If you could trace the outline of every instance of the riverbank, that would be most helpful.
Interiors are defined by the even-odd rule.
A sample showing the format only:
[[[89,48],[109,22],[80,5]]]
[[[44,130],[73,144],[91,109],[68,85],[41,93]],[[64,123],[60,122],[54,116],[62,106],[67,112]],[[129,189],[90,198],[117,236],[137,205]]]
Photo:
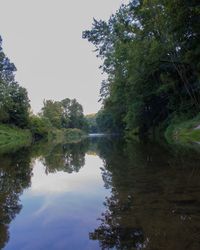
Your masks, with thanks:
[[[22,147],[26,146],[30,146],[32,141],[32,136],[30,131],[28,130],[24,130],[13,126],[3,125],[1,123],[0,128],[0,153],[9,151],[13,150],[14,151],[19,148]]]
[[[200,117],[198,114],[198,116],[192,119],[186,120],[177,120],[179,119],[172,121],[172,123],[166,129],[164,134],[166,139],[168,143],[176,143],[185,144],[195,142],[200,142]]]
[[[34,136],[29,129],[21,129],[14,126],[11,126],[0,124],[0,153],[8,152],[10,151],[14,151],[22,147],[26,147],[31,145],[34,141]],[[47,138],[42,138],[45,139],[45,140],[55,144],[60,143],[75,143],[81,141],[86,135],[82,130],[73,128],[75,129],[61,129],[63,130],[54,129],[49,131]]]

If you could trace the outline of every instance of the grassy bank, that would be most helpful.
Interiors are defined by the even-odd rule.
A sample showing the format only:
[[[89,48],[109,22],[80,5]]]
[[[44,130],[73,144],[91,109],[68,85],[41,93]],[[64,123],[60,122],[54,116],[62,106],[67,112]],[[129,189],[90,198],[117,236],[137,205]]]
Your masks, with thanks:
[[[179,143],[184,144],[194,142],[200,142],[200,115],[198,115],[198,116],[194,118],[189,120],[179,119],[174,119],[171,123],[167,128],[165,132],[165,137],[169,143]]]
[[[31,144],[32,138],[30,131],[26,130],[23,130],[12,126],[4,125],[1,124],[0,127],[0,153],[3,153],[11,150],[15,150],[19,148],[20,147],[27,146]]]
[[[9,151],[13,151],[21,147],[26,146],[30,146],[32,141],[33,141],[33,136],[29,130],[23,130],[13,126],[4,125],[0,124],[0,153],[8,152]],[[85,138],[85,134],[82,130],[78,129],[64,129],[60,130],[54,129],[49,131],[48,136],[49,137],[45,139],[48,141],[55,144],[60,143],[73,143],[81,141],[84,136]]]

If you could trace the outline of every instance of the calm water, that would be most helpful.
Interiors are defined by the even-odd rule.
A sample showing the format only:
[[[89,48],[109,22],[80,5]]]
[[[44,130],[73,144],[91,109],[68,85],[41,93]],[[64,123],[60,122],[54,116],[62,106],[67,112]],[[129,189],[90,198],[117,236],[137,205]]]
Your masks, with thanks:
[[[125,143],[117,139],[94,137],[80,143],[53,146],[46,144],[40,144],[28,149],[23,149],[15,153],[0,155],[0,249],[33,250],[39,249],[92,250],[98,249],[173,250],[200,250],[200,153],[190,150],[184,150],[151,143],[141,143],[137,142]]]

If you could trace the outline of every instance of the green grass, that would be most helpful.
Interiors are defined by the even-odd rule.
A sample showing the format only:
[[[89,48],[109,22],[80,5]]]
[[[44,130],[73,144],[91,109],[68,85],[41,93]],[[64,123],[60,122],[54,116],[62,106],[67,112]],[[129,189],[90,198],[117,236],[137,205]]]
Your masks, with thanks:
[[[12,151],[15,151],[21,147],[28,146],[30,146],[32,141],[32,136],[30,131],[28,130],[23,130],[13,126],[11,126],[0,124],[0,154]],[[61,143],[75,143],[81,141],[85,135],[85,134],[82,130],[78,129],[63,129],[61,130],[55,129],[49,132],[48,141],[54,144]]]
[[[10,151],[14,151],[21,147],[30,145],[32,140],[31,134],[30,131],[26,130],[23,130],[12,126],[4,125],[0,124],[0,153],[2,153]]]
[[[175,119],[177,120],[172,121],[171,125],[169,125],[165,132],[165,137],[169,143],[173,143],[174,142],[183,144],[186,143],[196,142],[200,142],[200,129],[196,129],[200,124],[200,115],[198,115],[198,116],[192,119],[188,120],[181,120]]]

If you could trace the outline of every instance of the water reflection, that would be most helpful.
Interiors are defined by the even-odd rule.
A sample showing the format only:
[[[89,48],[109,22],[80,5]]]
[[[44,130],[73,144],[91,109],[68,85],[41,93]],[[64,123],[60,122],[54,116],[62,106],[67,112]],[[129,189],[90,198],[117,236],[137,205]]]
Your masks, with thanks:
[[[88,233],[99,224],[96,220],[98,214],[103,208],[102,202],[105,196],[108,192],[104,189],[101,177],[101,171],[102,161],[93,150],[93,146],[89,145],[89,141],[85,140],[77,144],[56,145],[44,144],[39,144],[30,149],[31,155],[32,175],[30,187],[24,191],[20,197],[21,203],[21,212],[10,224],[10,239],[5,248],[10,249],[98,249],[98,243],[88,239]]]
[[[9,240],[9,224],[21,210],[22,206],[19,201],[19,198],[25,188],[27,188],[30,186],[31,176],[31,165],[30,150],[23,149],[15,153],[7,155],[0,156],[0,249],[2,249]]]
[[[48,149],[47,153],[43,154],[43,163],[46,167],[46,173],[53,173],[57,172],[62,171],[69,173],[76,172],[78,173],[81,168],[85,165],[85,156],[88,146],[88,142],[89,141],[85,140],[79,143],[66,144],[62,145],[60,144],[53,147],[48,148]]]
[[[168,250],[189,249],[200,249],[200,170],[199,165],[200,155],[192,151],[188,152],[178,151],[149,143],[132,143],[124,144],[121,140],[116,143],[106,141],[107,143],[99,142],[100,150],[100,155],[104,160],[104,169],[102,169],[102,174],[105,186],[111,190],[111,196],[107,197],[104,202],[105,210],[99,219],[101,224],[92,232],[89,235],[91,240],[98,240],[101,249],[164,249]]]
[[[0,248],[13,249],[82,249],[122,249],[133,250],[145,249],[182,250],[187,249],[200,250],[200,170],[199,166],[200,158],[200,153],[190,150],[186,152],[178,149],[152,143],[131,142],[127,143],[119,139],[101,137],[97,138],[93,137],[77,144],[53,145],[45,143],[41,143],[29,149],[24,149],[12,154],[0,156]]]

